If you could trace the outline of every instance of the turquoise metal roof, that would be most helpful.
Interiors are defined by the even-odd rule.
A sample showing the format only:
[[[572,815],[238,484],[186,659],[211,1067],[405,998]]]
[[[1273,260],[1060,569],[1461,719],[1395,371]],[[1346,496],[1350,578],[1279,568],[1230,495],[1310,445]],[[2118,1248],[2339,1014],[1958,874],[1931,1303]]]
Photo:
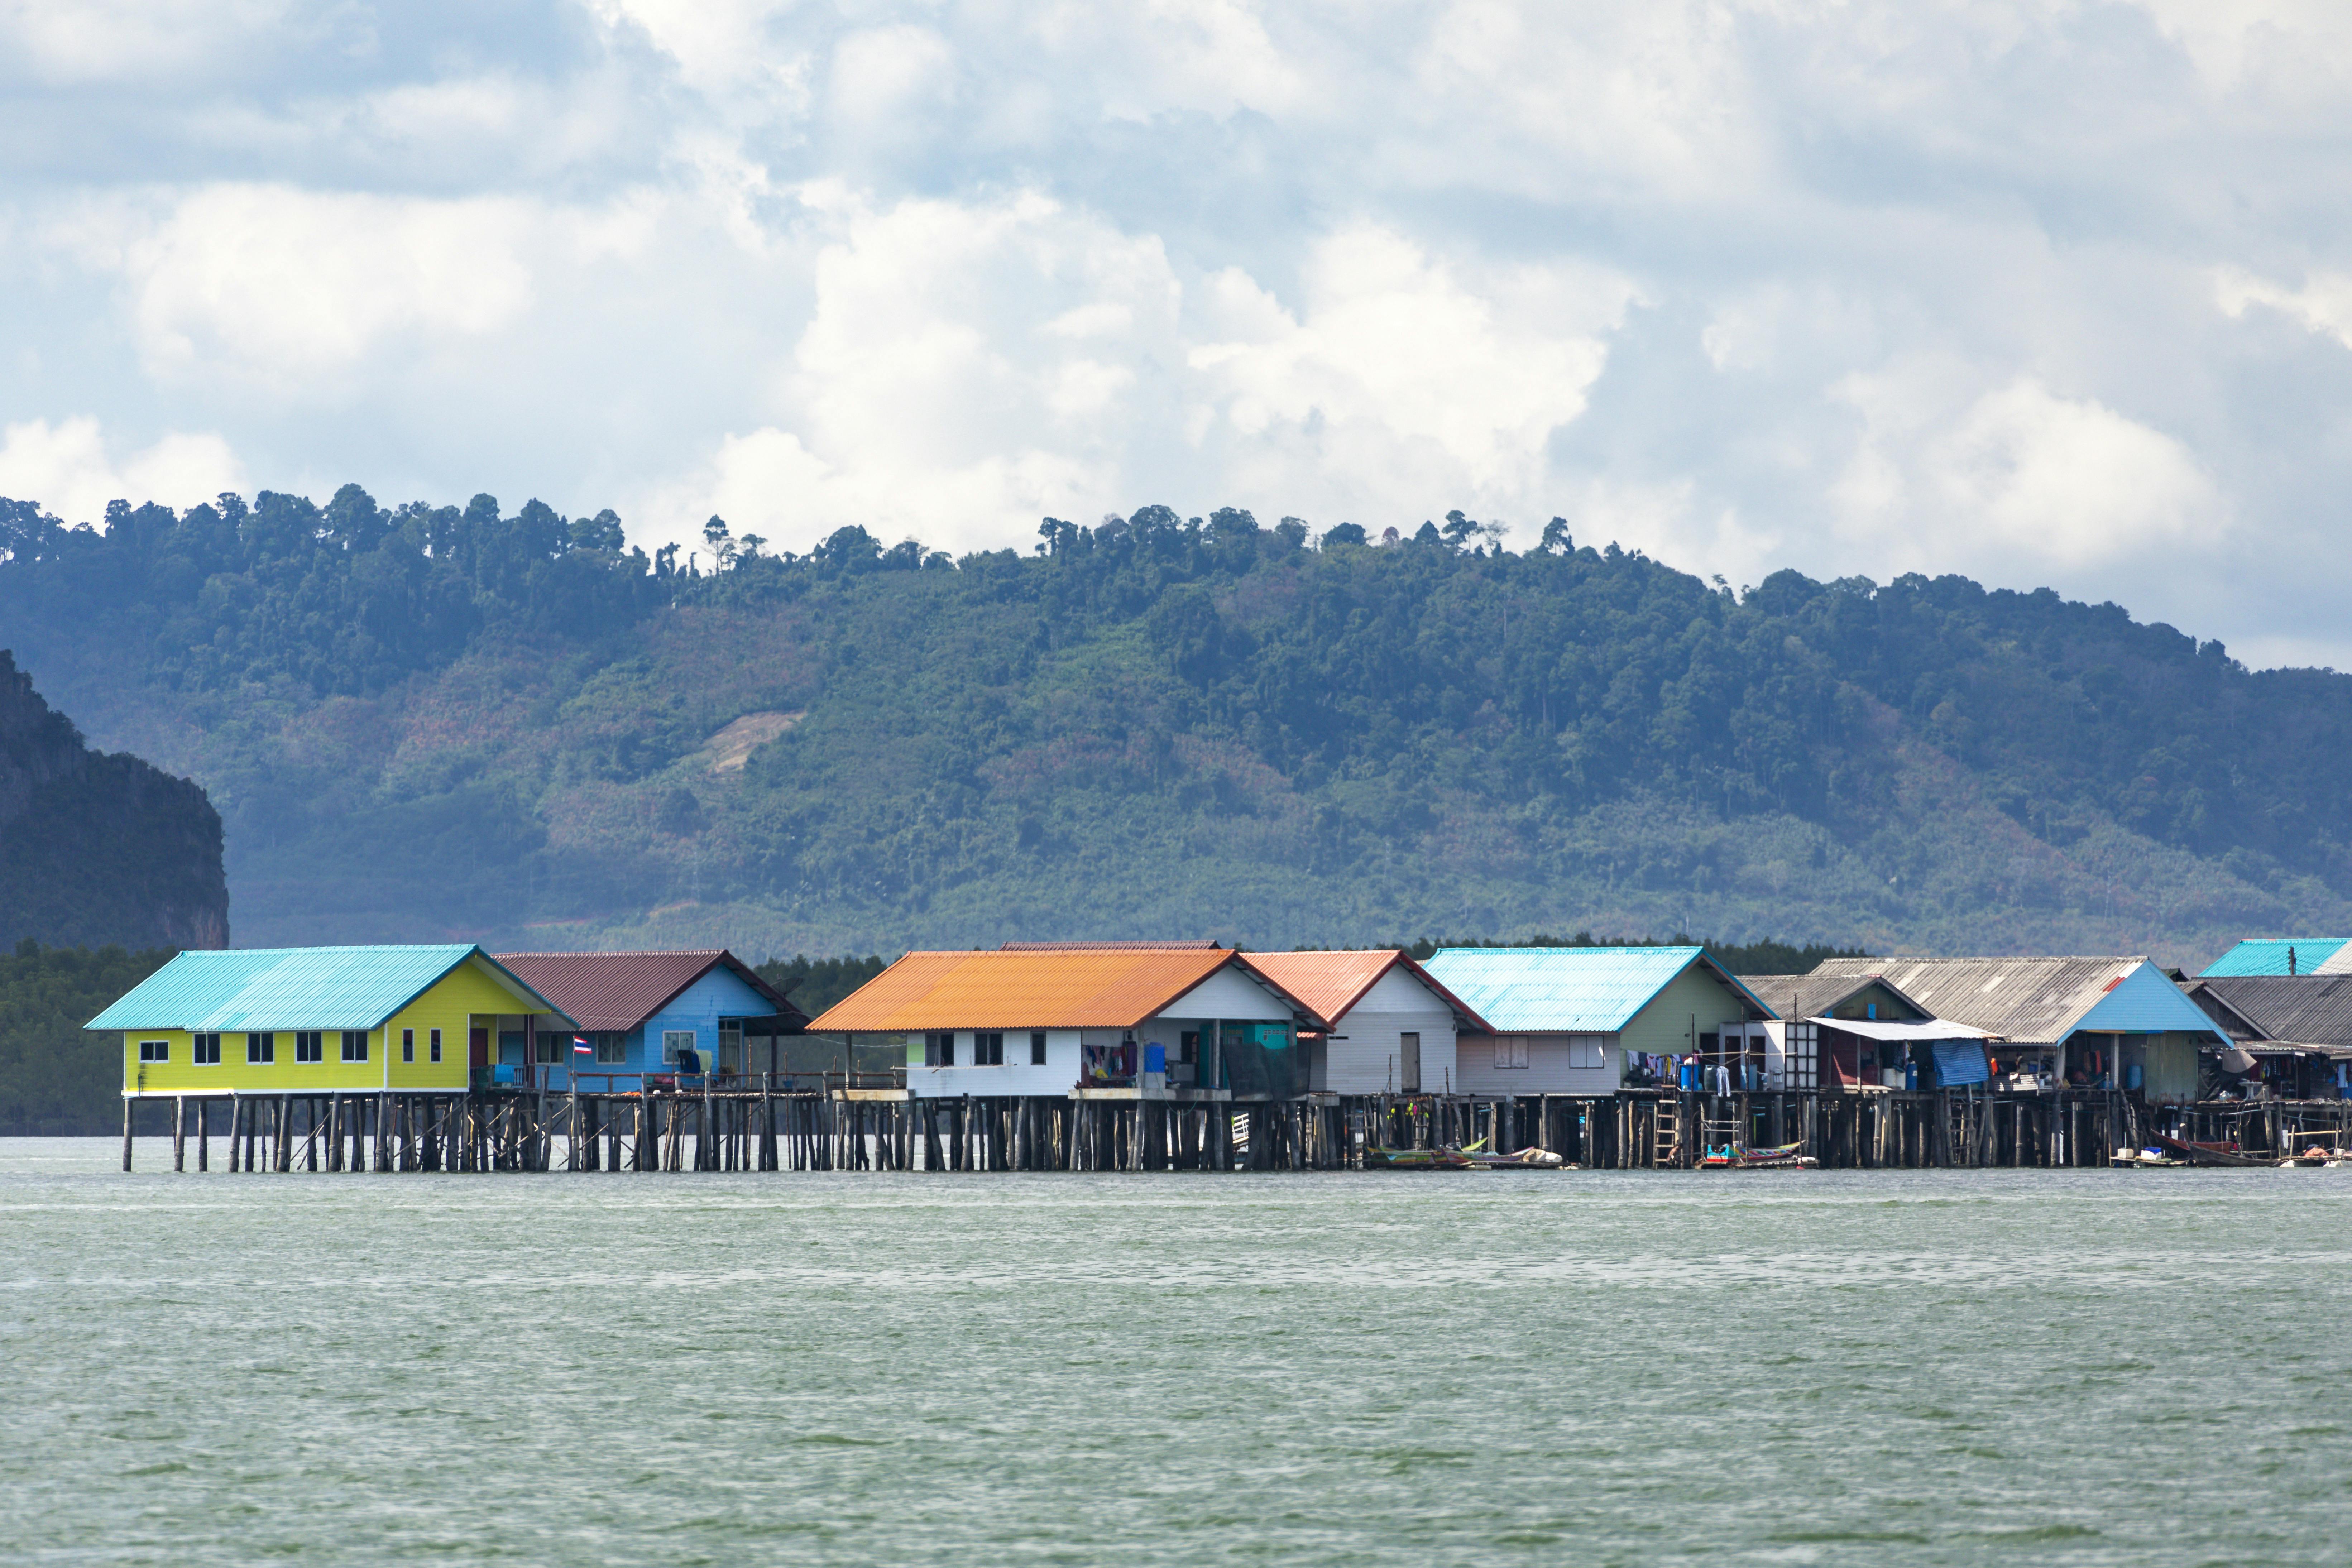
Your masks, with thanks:
[[[1705,958],[1699,946],[1669,947],[1516,948],[1454,948],[1440,950],[1423,967],[1499,1031],[1513,1033],[1617,1033],[1685,969]],[[1744,995],[1747,990],[1717,969],[1728,987]]]
[[[172,1029],[211,1032],[375,1028],[469,957],[477,957],[524,997],[534,999],[533,1011],[562,1013],[471,943],[184,952],[84,1026],[92,1029]]]
[[[2243,939],[2202,971],[2202,978],[2254,975],[2284,975],[2289,973],[2287,956],[2290,947],[2294,950],[2296,973],[2310,974],[2352,939],[2337,937]]]

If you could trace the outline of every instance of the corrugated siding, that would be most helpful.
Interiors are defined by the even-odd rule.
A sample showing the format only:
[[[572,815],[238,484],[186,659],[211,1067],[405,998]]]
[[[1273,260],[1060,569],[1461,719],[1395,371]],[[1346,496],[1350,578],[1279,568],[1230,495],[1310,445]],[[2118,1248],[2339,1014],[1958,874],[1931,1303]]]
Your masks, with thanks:
[[[2247,976],[2200,980],[2192,984],[2214,995],[2258,1027],[2259,1037],[2311,1044],[2352,1045],[2352,975]]]
[[[577,953],[509,953],[498,955],[498,961],[562,1009],[585,1030],[625,1031],[635,1027],[709,968],[729,956],[724,950]]]
[[[1397,949],[1357,952],[1251,952],[1246,955],[1251,963],[1325,1019],[1337,1021],[1403,956]]]

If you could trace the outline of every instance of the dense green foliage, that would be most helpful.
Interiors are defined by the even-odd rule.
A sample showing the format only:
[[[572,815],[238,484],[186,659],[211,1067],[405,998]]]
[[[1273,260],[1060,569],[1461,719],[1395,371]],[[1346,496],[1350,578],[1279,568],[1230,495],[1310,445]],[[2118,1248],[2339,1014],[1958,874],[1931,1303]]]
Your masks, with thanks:
[[[1261,945],[1369,942],[1387,932],[1690,930],[1894,948],[2101,948],[2196,959],[2246,929],[2352,923],[2352,778],[2334,763],[2352,729],[2352,679],[2322,671],[2246,671],[2217,646],[2100,607],[1945,578],[1821,584],[1785,571],[1741,595],[1615,547],[1579,547],[1556,522],[1539,549],[1503,552],[1460,514],[1385,546],[1226,510],[1192,521],[1155,506],[1088,530],[1048,519],[1038,552],[948,556],[844,528],[803,556],[740,551],[713,525],[709,575],[625,550],[615,519],[564,520],[542,506],[383,509],[350,486],[323,509],[282,495],[191,510],[118,508],[105,531],[62,530],[23,504],[1,509],[0,607],[47,688],[90,728],[194,773],[225,806],[240,937],[474,934],[540,943],[723,940],[751,953],[993,942],[1005,937],[1213,935]]]
[[[789,960],[775,959],[755,965],[755,971],[764,980],[786,994],[802,1012],[813,1019],[880,973],[893,961],[877,956],[811,959],[803,954]]]
[[[97,949],[46,949],[27,940],[18,943],[12,956],[0,956],[0,1136],[70,1134],[100,1135],[120,1130],[123,1070],[121,1034],[87,1034],[80,1026],[169,961],[173,949],[129,952],[116,945]]]
[[[228,937],[222,823],[198,785],[160,771],[134,755],[91,752],[68,719],[44,703],[6,648],[0,648],[0,942],[225,945]]]

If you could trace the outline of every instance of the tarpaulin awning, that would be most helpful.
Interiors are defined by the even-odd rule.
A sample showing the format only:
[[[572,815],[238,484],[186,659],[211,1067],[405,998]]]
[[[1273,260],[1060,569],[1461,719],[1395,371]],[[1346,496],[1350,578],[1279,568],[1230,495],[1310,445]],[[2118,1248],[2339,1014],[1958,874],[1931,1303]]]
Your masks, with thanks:
[[[1905,1023],[1838,1018],[1824,1016],[1807,1021],[1875,1040],[1921,1043],[1947,1040],[1982,1041],[1998,1037],[1986,1031],[1948,1020],[1936,1019],[1916,1023]]]
[[[1989,1070],[1986,1052],[1982,1041],[1939,1039],[1931,1043],[1938,1084],[1952,1087],[1988,1082]]]

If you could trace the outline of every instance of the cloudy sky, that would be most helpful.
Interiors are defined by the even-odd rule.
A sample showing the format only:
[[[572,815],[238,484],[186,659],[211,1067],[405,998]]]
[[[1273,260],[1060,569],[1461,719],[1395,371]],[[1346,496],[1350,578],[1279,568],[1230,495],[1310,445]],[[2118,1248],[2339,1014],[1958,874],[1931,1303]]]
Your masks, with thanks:
[[[224,488],[328,491],[354,479],[384,500],[541,498],[567,512],[616,507],[640,542],[686,537],[713,510],[788,549],[846,522],[953,549],[1031,542],[1043,513],[1086,521],[1147,502],[1409,527],[1457,505],[1531,542],[1546,517],[1739,584],[1787,565],[1821,576],[1948,572],[2121,603],[2265,663],[2352,663],[2343,507],[2352,491],[2352,8],[2333,0],[1633,0],[1629,3],[1132,0],[1132,4],[472,0],[0,0],[0,490],[82,521],[116,495],[187,504]]]

